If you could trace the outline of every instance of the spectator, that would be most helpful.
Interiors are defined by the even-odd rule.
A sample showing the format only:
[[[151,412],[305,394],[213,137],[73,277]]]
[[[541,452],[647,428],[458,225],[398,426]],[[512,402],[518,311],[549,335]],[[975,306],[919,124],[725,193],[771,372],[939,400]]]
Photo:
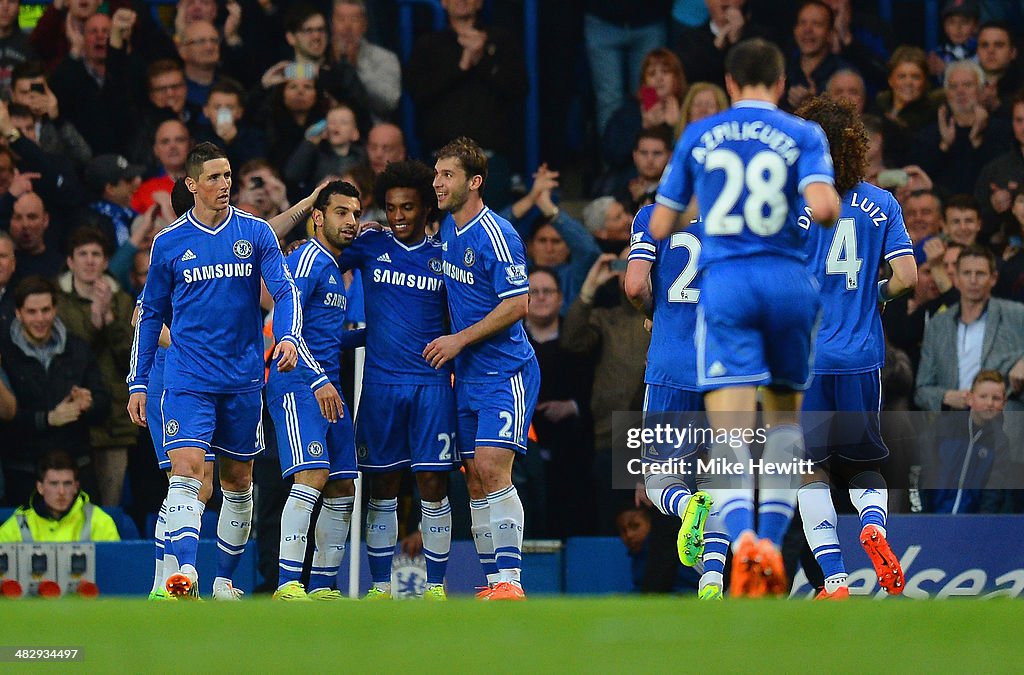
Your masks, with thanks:
[[[602,251],[614,253],[618,253],[628,245],[632,220],[632,216],[616,198],[608,196],[596,198],[583,209],[583,224],[596,240]]]
[[[146,70],[145,81],[147,86],[144,100],[137,102],[138,114],[133,118],[134,134],[127,156],[131,162],[153,167],[156,163],[152,148],[154,136],[159,125],[168,120],[179,120],[192,132],[196,130],[202,114],[201,109],[188,101],[187,96],[188,87],[182,67],[178,61],[170,59],[162,59],[149,64]]]
[[[109,241],[101,231],[85,225],[75,230],[69,240],[68,271],[58,281],[63,295],[58,305],[58,314],[70,334],[76,336],[88,345],[99,367],[115,413],[90,429],[93,464],[99,488],[99,504],[112,507],[120,505],[129,449],[137,443],[137,428],[120,411],[127,408],[128,392],[126,381],[131,353],[133,302],[114,278],[105,273],[107,269]]]
[[[945,221],[943,232],[947,241],[959,244],[966,248],[976,244],[981,227],[978,204],[971,195],[964,194],[953,195],[946,203],[944,211]]]
[[[1008,25],[998,22],[986,22],[979,28],[978,39],[977,60],[985,75],[985,87],[982,97],[983,104],[992,115],[998,117],[1009,118],[1011,111],[1009,105],[1015,93],[1021,88],[1022,80],[1020,69],[1017,60],[1017,51],[1013,33]]]
[[[389,163],[399,161],[406,161],[406,150],[403,133],[399,127],[390,123],[382,122],[374,125],[367,136],[366,150],[370,166],[374,173],[379,175]]]
[[[995,370],[1003,374],[1010,384],[1014,396],[1024,388],[1024,305],[992,297],[991,293],[996,281],[995,259],[990,252],[976,245],[963,249],[958,259],[956,284],[961,294],[960,303],[932,318],[925,327],[920,364],[916,380],[915,402],[922,409],[936,411],[942,409],[963,410],[967,408],[967,396],[974,378],[980,370]],[[1020,410],[1024,407],[1012,400],[1007,407]]]
[[[93,14],[85,23],[80,56],[67,56],[57,66],[53,73],[50,83],[57,97],[62,114],[80,133],[95,154],[122,153],[128,148],[128,136],[124,131],[133,128],[129,121],[130,99],[130,86],[127,73],[122,70],[108,67],[108,56],[111,19],[101,14]],[[93,3],[97,0],[75,0],[74,5]]]
[[[537,267],[530,274],[530,303],[524,326],[536,353],[541,375],[541,386],[533,421],[546,470],[548,520],[544,536],[560,538],[585,534],[589,531],[589,523],[573,505],[591,499],[587,480],[564,480],[569,475],[588,476],[592,459],[592,421],[589,414],[590,384],[593,378],[592,365],[587,358],[568,351],[560,345],[562,295],[557,274],[549,268]]]
[[[386,215],[381,205],[376,204],[374,197],[374,190],[376,175],[367,165],[354,165],[342,176],[342,180],[346,181],[354,185],[360,193],[360,198],[363,212],[360,218],[360,223],[375,222],[381,223],[386,222]],[[428,235],[431,226],[429,222],[427,227]]]
[[[56,314],[57,288],[53,283],[40,277],[28,277],[18,284],[15,291],[16,318],[8,334],[0,337],[0,358],[18,402],[18,409],[13,422],[0,425],[0,431],[5,439],[4,468],[8,500],[14,503],[25,503],[31,492],[36,464],[46,452],[62,448],[72,455],[82,473],[82,482],[91,490],[94,484],[93,471],[90,461],[88,427],[104,420],[110,412],[110,398],[98,366],[87,345],[69,332]]]
[[[866,108],[867,99],[864,79],[855,71],[851,69],[839,69],[831,75],[826,86],[825,93],[834,100],[846,100],[852,103],[857,113],[863,115]]]
[[[902,45],[895,50],[888,63],[888,90],[879,94],[875,101],[875,111],[883,120],[884,146],[886,150],[886,164],[890,166],[901,166],[907,164],[915,135],[934,121],[938,105],[928,96],[929,82],[926,56],[923,50],[917,47]]]
[[[172,118],[158,125],[153,140],[153,153],[158,163],[156,175],[144,181],[132,196],[130,207],[138,213],[145,213],[156,203],[160,206],[161,216],[169,222],[175,219],[169,208],[169,199],[175,180],[184,176],[185,170],[185,161],[192,144],[188,128],[181,122]]]
[[[286,188],[277,170],[266,160],[258,159],[241,166],[237,171],[236,178],[236,183],[239,188],[238,203],[250,205],[256,208],[253,214],[268,220],[288,210],[290,206]]]
[[[0,525],[0,543],[23,542],[55,542],[120,541],[119,535],[113,519],[100,508],[93,505],[88,494],[82,490],[78,476],[79,469],[71,456],[61,450],[49,453],[40,461],[36,477],[35,490],[6,522]]]
[[[863,9],[863,3],[857,3],[858,8],[854,9],[852,0],[824,0],[835,16],[832,32],[831,45],[831,52],[847,63],[864,78],[872,93],[885,86],[886,74],[886,60],[891,50],[892,37],[890,27],[881,21],[871,9]]]
[[[1024,185],[1024,91],[1017,93],[1011,100],[1013,142],[1007,144],[1009,149],[985,165],[977,176],[974,194],[981,207],[983,229],[987,232],[993,232],[1004,222],[1016,230],[1016,222],[1010,222],[1013,216],[1009,213],[1014,199],[1014,193]]]
[[[15,308],[14,303],[14,284],[12,280],[16,267],[15,245],[10,235],[5,230],[0,230],[0,341],[7,334],[10,326],[14,319]]]
[[[421,139],[426,151],[433,151],[457,136],[468,136],[478,142],[488,156],[488,178],[485,189],[485,201],[496,209],[504,208],[510,201],[511,163],[518,153],[517,129],[521,129],[519,114],[528,89],[524,59],[517,40],[499,28],[482,25],[479,15],[483,0],[441,0],[448,15],[448,26],[442,31],[421,36],[416,42],[407,66],[406,85],[416,105]]]
[[[1003,251],[998,280],[992,294],[997,297],[1018,302],[1024,302],[1024,243],[1022,243],[1024,231],[1024,193],[1018,192],[1014,198],[1011,210],[1014,230],[1007,229],[1005,238],[1008,246]]]
[[[576,299],[572,304],[561,326],[560,347],[576,354],[592,356],[595,360],[593,387],[590,405],[594,421],[595,456],[593,473],[598,534],[606,534],[612,531],[617,506],[621,501],[611,489],[612,463],[612,412],[618,410],[635,410],[642,397],[644,371],[650,335],[643,327],[643,316],[628,301],[622,288],[624,272],[612,270],[611,263],[621,258],[613,254],[603,254],[592,266]],[[629,251],[624,249],[622,260]]]
[[[210,123],[199,125],[196,142],[210,141],[224,149],[233,167],[239,167],[251,160],[258,159],[266,156],[266,139],[262,130],[250,126],[245,120],[245,91],[239,83],[229,78],[223,78],[214,84],[203,112],[205,118]]]
[[[286,42],[293,52],[291,61],[297,64],[308,64],[318,69],[325,63],[328,44],[328,30],[326,18],[320,11],[307,4],[295,4],[290,7],[284,19],[285,35]]]
[[[364,0],[334,0],[331,18],[331,36],[332,60],[334,64],[348,64],[354,67],[359,80],[366,89],[369,110],[374,120],[379,121],[391,119],[398,106],[402,87],[400,62],[394,53],[365,39],[368,22]]]
[[[939,296],[926,304],[926,315],[931,316],[946,310],[959,302],[960,298],[959,291],[955,286],[957,263],[957,259],[966,246],[956,241],[948,241],[944,243],[940,237],[933,237],[926,241],[923,246],[934,283],[939,292]]]
[[[790,58],[787,65],[786,80],[787,90],[784,100],[790,110],[795,110],[810,97],[825,92],[830,77],[836,72],[850,66],[832,51],[834,38],[833,31],[835,16],[829,5],[819,0],[804,0],[800,6],[793,32],[797,50]]]
[[[935,182],[950,193],[973,192],[977,176],[983,166],[996,157],[1011,141],[1010,129],[1005,121],[990,116],[980,100],[984,74],[973,61],[959,61],[946,67],[945,80],[946,103],[938,109],[937,122],[924,129],[918,136],[917,150],[914,154],[919,165],[930,174]]]
[[[595,108],[598,134],[602,134],[609,130],[611,120],[623,104],[626,92],[643,83],[648,63],[640,63],[644,56],[666,45],[665,19],[669,2],[658,0],[632,5],[610,0],[586,0],[584,4],[584,42],[587,50],[596,102]],[[623,80],[624,72],[628,79]]]
[[[304,139],[291,155],[284,170],[285,182],[293,188],[293,194],[307,194],[327,176],[341,176],[353,167],[366,162],[366,154],[359,141],[360,135],[354,111],[346,105],[336,104],[327,113],[324,127],[316,133],[316,127],[310,127]]]
[[[616,110],[605,130],[602,143],[602,154],[607,165],[615,171],[626,169],[630,162],[630,155],[640,131],[657,128],[666,125],[674,129],[679,123],[682,111],[682,103],[688,87],[687,80],[677,56],[668,49],[660,48],[652,51],[644,57],[639,88],[634,99],[628,101]]]
[[[687,125],[723,111],[729,107],[729,102],[725,92],[717,85],[706,82],[696,82],[690,86],[682,104],[682,110],[679,121],[675,129],[674,138],[677,139],[681,136]]]
[[[563,298],[562,312],[566,311],[576,296],[591,266],[601,251],[591,234],[578,222],[553,203],[552,194],[558,187],[559,174],[543,163],[534,175],[534,182],[527,194],[501,213],[515,228],[527,245],[527,254],[533,264],[550,269],[558,278],[560,294]]]
[[[935,51],[929,54],[929,66],[931,74],[939,81],[943,79],[946,66],[954,62],[973,58],[976,54],[979,23],[979,8],[974,0],[947,0],[942,10],[941,17],[944,41],[939,44]]]
[[[921,484],[925,510],[932,513],[997,513],[1012,512],[1012,493],[998,487],[1012,485],[1010,477],[1013,473],[1010,457],[1010,440],[1004,430],[1002,414],[1006,403],[1006,379],[996,370],[982,370],[975,376],[965,397],[968,413],[942,415],[926,437],[923,453]]]
[[[887,340],[890,345],[907,355],[915,371],[920,360],[921,346],[924,336],[925,327],[931,314],[928,306],[941,295],[932,275],[931,268],[922,253],[915,258],[918,265],[918,281],[913,293],[902,296],[890,302],[882,316],[883,326]]]
[[[19,25],[20,0],[0,0],[0,99],[9,100],[11,87],[11,76],[13,68],[24,62],[35,59],[35,52],[29,43],[29,37],[21,29]]]
[[[131,268],[129,274],[131,296],[136,302],[145,285],[148,278],[148,274],[150,258],[150,253],[146,250],[137,250],[132,258]]]
[[[302,141],[306,130],[316,122],[325,118],[328,102],[317,88],[316,72],[309,68],[297,68],[290,78],[274,86],[270,93],[266,106],[268,149],[267,157],[275,167],[284,166],[291,154]]]
[[[17,265],[14,280],[15,286],[21,280],[29,276],[36,275],[52,280],[60,270],[63,263],[61,255],[51,246],[47,244],[46,231],[50,224],[50,217],[41,198],[35,193],[29,192],[24,194],[15,201],[11,221],[11,236],[15,242]]]
[[[689,82],[708,82],[721,87],[725,87],[725,73],[724,66],[725,56],[731,46],[743,40],[755,37],[770,39],[769,30],[751,22],[746,0],[705,0],[709,14],[709,20],[699,27],[683,30],[680,39],[672,47],[679,55]]]
[[[912,241],[915,245],[919,244],[929,237],[939,234],[945,227],[941,200],[933,191],[925,190],[912,193],[904,200],[903,207],[906,226]]]
[[[213,24],[206,21],[195,21],[186,25],[181,35],[181,39],[178,49],[179,56],[184,64],[184,72],[187,86],[186,101],[199,109],[205,106],[211,89],[218,76],[223,74],[221,67],[221,36]]]
[[[637,136],[632,156],[633,166],[618,177],[612,189],[613,194],[621,203],[629,205],[628,212],[636,213],[645,197],[655,193],[672,152],[673,144],[673,132],[671,127],[663,125],[642,130]]]
[[[47,83],[42,65],[37,61],[26,61],[16,66],[11,73],[11,102],[26,106],[32,113],[37,143],[44,152],[65,156],[69,159],[76,170],[81,171],[92,157],[92,150],[77,129],[66,119],[61,118],[58,100]],[[4,6],[0,2],[0,10]]]
[[[116,249],[130,240],[132,223],[139,214],[131,208],[131,199],[142,183],[141,178],[144,168],[130,163],[121,155],[108,154],[96,157],[88,165],[85,176],[87,186],[101,198],[88,204],[88,213],[86,219],[99,228]]]

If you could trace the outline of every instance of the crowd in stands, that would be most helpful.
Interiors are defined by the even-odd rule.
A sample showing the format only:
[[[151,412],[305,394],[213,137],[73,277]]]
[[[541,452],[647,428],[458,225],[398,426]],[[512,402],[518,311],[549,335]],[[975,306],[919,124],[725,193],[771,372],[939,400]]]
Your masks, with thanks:
[[[614,533],[615,517],[634,497],[611,490],[612,411],[641,409],[648,331],[622,290],[623,271],[611,262],[627,255],[632,216],[652,199],[678,136],[689,124],[727,108],[722,62],[732,44],[755,35],[777,41],[789,58],[782,108],[792,111],[813,95],[848,99],[863,116],[871,141],[868,181],[891,190],[900,202],[920,270],[915,292],[888,305],[883,318],[890,349],[883,377],[887,410],[964,411],[979,405],[971,390],[980,371],[1003,396],[982,424],[1003,418],[1010,439],[1024,432],[1024,278],[1024,78],[1018,46],[1022,26],[1019,2],[942,2],[940,41],[929,52],[880,19],[873,3],[845,1],[687,0],[538,2],[542,166],[524,166],[523,107],[529,88],[519,2],[441,0],[448,24],[438,32],[418,13],[414,43],[399,44],[396,0],[184,0],[155,14],[143,0],[54,0],[30,30],[21,30],[18,0],[0,2],[0,454],[0,504],[29,505],[45,479],[39,462],[59,450],[71,458],[81,489],[98,505],[132,504],[141,517],[159,505],[164,487],[147,435],[132,425],[125,411],[133,303],[146,281],[150,241],[175,215],[169,195],[193,143],[209,140],[225,148],[234,170],[235,205],[267,219],[282,213],[329,177],[344,178],[360,188],[365,220],[386,220],[373,198],[374,176],[417,146],[422,158],[457,135],[471,136],[486,149],[490,165],[484,200],[511,221],[526,242],[533,266],[527,327],[543,374],[531,460],[515,477],[529,483],[527,537]],[[1023,511],[1021,499],[913,499],[913,490],[896,491],[892,510]],[[972,463],[970,437],[949,428],[935,470]],[[890,471],[919,474],[920,455],[900,441]],[[1007,441],[999,462],[1021,463],[1024,444]],[[402,105],[414,110],[415,128],[403,127]],[[903,3],[913,19],[924,21],[919,3]],[[985,460],[992,479],[1012,473]],[[282,238],[282,244],[307,236],[301,226]]]

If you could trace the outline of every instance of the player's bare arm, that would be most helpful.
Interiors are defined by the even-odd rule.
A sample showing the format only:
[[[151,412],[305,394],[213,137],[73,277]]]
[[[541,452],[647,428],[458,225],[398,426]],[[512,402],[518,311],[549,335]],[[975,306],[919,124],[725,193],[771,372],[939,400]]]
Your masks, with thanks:
[[[528,297],[525,293],[501,301],[494,309],[478,322],[455,334],[440,336],[429,343],[423,351],[423,356],[435,369],[452,360],[466,347],[486,339],[522,320],[527,315]]]
[[[695,221],[700,213],[695,200],[691,200],[685,211],[680,213],[662,204],[657,204],[652,214],[649,226],[649,231],[652,237],[657,240],[665,239],[673,233],[687,228],[691,222]]]
[[[624,282],[624,290],[632,305],[648,317],[652,317],[653,299],[650,274],[653,263],[646,260],[634,259],[628,261]]]
[[[911,254],[892,259],[889,264],[892,270],[892,276],[879,284],[879,298],[886,302],[897,298],[913,289],[917,283],[917,268],[915,259]]]

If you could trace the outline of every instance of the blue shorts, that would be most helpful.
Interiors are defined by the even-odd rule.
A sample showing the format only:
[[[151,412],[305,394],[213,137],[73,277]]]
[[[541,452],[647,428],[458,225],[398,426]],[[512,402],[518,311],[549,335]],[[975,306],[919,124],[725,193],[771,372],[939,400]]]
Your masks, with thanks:
[[[329,469],[329,480],[344,479],[355,479],[357,473],[352,417],[343,399],[343,417],[333,424],[323,417],[318,403],[312,391],[307,387],[300,387],[295,390],[268,402],[268,409],[274,425],[283,477],[287,477],[299,471],[321,469]]]
[[[411,466],[413,471],[452,471],[457,461],[454,389],[446,382],[442,381],[437,384],[388,384],[368,383],[363,386],[355,428],[359,468],[364,471],[374,473],[396,471]]]
[[[817,464],[835,456],[849,461],[878,462],[888,458],[889,452],[880,433],[881,386],[879,369],[868,372],[852,374],[817,374],[804,395],[802,420],[808,457]]]
[[[668,425],[677,430],[702,429],[707,427],[703,398],[701,393],[664,385],[646,384],[644,398],[644,426],[649,428],[659,424]],[[646,463],[656,463],[668,460],[687,457],[701,450],[703,446],[696,434],[687,433],[681,442],[673,442],[645,444],[642,450],[641,460]]]
[[[164,455],[178,448],[198,447],[212,453],[240,461],[250,461],[264,449],[262,430],[262,398],[260,390],[237,393],[212,393],[165,389],[160,399],[160,419],[162,423],[162,446]]]
[[[820,310],[819,292],[816,283],[801,262],[780,257],[762,257],[750,264],[721,263],[704,270],[696,329],[698,386],[705,392],[732,386],[776,385],[798,391],[806,389],[811,377],[814,337]]]
[[[463,382],[456,377],[456,389],[458,450],[462,458],[473,458],[477,447],[499,447],[525,454],[529,428],[539,392],[540,372],[535,357],[519,371],[509,377],[497,376],[493,381],[481,382]]]
[[[164,471],[170,470],[171,466],[170,459],[164,447],[164,429],[161,423],[161,400],[163,393],[161,381],[159,394],[147,395],[146,412],[148,423],[148,428],[154,448],[159,468]],[[215,461],[216,455],[208,449],[205,456],[205,461],[210,462]],[[153,379],[151,375],[150,383],[148,390],[152,392],[156,392],[152,385]]]

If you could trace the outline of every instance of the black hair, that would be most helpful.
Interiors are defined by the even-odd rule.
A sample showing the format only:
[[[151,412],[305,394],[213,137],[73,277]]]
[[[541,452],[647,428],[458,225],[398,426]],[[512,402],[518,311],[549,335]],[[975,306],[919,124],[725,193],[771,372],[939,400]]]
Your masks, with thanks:
[[[754,38],[741,41],[731,48],[726,57],[725,69],[739,87],[762,85],[772,87],[785,73],[785,63],[781,50],[771,42],[760,38]]]
[[[211,142],[203,142],[196,145],[188,154],[186,161],[186,175],[196,181],[202,173],[203,168],[206,162],[216,159],[227,158],[226,154],[223,149]]]
[[[436,196],[433,187],[434,170],[422,162],[414,160],[389,163],[385,169],[377,176],[374,188],[375,203],[382,208],[386,208],[386,195],[389,190],[396,188],[407,188],[414,189],[419,195],[423,206],[427,213],[428,220],[432,218],[437,208]]]
[[[360,198],[360,194],[357,188],[352,184],[346,181],[338,180],[329,183],[320,190],[312,208],[324,214],[331,197],[337,194],[348,197]]]

